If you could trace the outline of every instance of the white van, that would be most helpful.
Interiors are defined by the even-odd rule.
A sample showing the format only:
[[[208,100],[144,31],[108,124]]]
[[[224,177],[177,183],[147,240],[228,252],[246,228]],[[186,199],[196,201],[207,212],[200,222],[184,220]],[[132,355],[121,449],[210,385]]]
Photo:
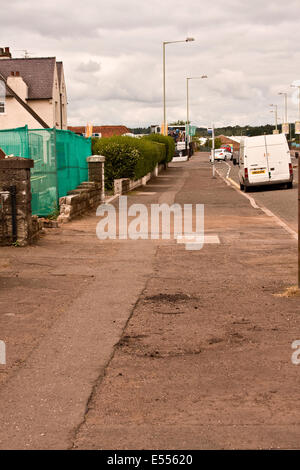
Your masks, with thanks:
[[[290,153],[285,134],[275,134],[273,135],[264,135],[252,137],[243,137],[241,140],[239,158],[238,162],[234,159],[234,164],[239,164],[239,175],[240,189],[246,192],[249,187],[273,184],[286,184],[287,188],[292,188],[293,184],[293,170]]]

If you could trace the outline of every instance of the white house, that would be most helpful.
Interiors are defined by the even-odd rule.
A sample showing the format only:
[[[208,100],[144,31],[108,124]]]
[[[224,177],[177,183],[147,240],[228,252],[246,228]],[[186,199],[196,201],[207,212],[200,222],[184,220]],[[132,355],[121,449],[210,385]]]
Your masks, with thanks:
[[[7,85],[28,105],[35,111],[50,128],[55,127],[62,129],[67,129],[67,97],[63,66],[62,62],[57,62],[55,57],[35,58],[12,58],[9,48],[0,48],[0,73],[7,81]],[[24,126],[25,125],[32,129],[42,128],[42,126],[6,89],[5,93],[3,81],[0,81],[0,130]]]

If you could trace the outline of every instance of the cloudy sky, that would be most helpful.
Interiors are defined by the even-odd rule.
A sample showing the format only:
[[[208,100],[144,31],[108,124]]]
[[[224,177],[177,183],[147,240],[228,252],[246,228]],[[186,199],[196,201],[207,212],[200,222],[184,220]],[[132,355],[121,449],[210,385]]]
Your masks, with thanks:
[[[1,10],[1,46],[9,46],[14,57],[21,57],[25,48],[32,57],[55,56],[64,62],[68,96],[68,117],[70,125],[84,125],[88,121],[94,124],[122,124],[142,127],[162,122],[162,42],[180,40],[190,36],[195,37],[195,42],[166,45],[167,117],[169,121],[186,118],[186,77],[207,74],[208,79],[190,81],[190,118],[195,125],[210,126],[213,121],[218,125],[253,125],[275,121],[270,111],[269,103],[279,103],[279,120],[283,114],[283,97],[278,95],[279,91],[289,91],[289,120],[297,118],[297,102],[290,84],[296,80],[300,80],[300,0],[253,0],[249,2],[242,0],[187,0],[183,1],[171,0],[54,0],[47,2],[32,0],[0,0]]]

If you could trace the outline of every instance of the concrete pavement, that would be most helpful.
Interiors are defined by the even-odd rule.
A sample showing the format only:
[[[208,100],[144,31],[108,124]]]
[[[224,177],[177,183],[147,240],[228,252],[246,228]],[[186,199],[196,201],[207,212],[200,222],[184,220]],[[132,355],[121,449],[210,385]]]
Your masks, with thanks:
[[[5,248],[1,269],[1,283],[7,290],[1,294],[0,338],[8,343],[8,367],[1,366],[0,448],[107,448],[112,449],[155,448],[298,448],[300,431],[298,376],[300,368],[291,363],[291,342],[299,338],[299,297],[279,297],[275,295],[296,282],[296,241],[282,228],[273,224],[272,220],[218,178],[213,181],[207,156],[196,155],[190,162],[174,165],[146,187],[129,195],[129,203],[205,203],[205,232],[219,235],[220,245],[205,245],[201,251],[187,251],[174,240],[100,241],[95,238],[96,216],[90,215],[51,232],[34,247],[23,249]]]

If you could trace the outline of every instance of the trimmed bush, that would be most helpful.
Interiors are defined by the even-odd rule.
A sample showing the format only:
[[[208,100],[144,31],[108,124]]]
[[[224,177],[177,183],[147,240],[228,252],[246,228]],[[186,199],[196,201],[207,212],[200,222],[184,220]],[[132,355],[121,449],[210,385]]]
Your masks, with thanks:
[[[92,151],[94,155],[102,155],[106,157],[105,166],[105,185],[107,189],[113,189],[113,179],[125,178],[138,179],[144,176],[153,170],[157,164],[166,160],[166,147],[158,142],[151,142],[150,140],[135,138],[127,136],[116,136],[108,138],[93,139],[92,144]]]
[[[166,163],[171,161],[174,156],[175,152],[175,143],[173,138],[169,136],[165,136],[161,134],[151,134],[142,138],[145,139],[164,144],[166,148],[166,160],[161,163]]]

